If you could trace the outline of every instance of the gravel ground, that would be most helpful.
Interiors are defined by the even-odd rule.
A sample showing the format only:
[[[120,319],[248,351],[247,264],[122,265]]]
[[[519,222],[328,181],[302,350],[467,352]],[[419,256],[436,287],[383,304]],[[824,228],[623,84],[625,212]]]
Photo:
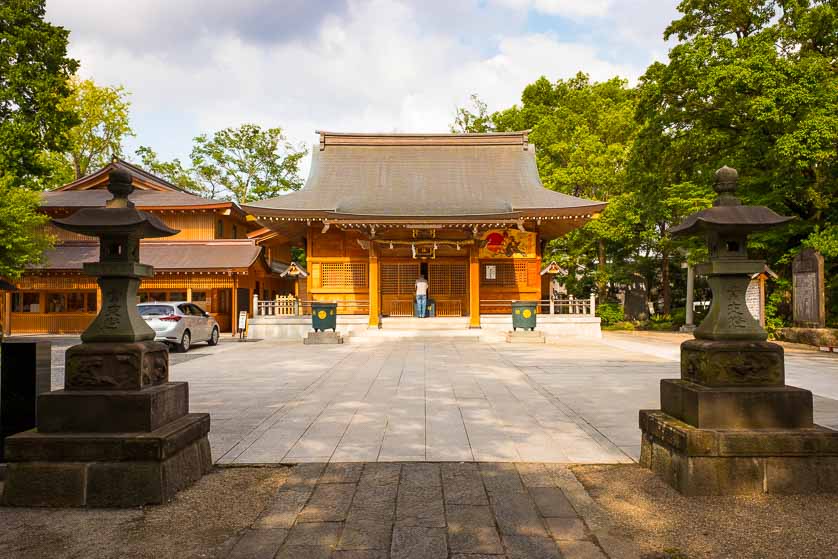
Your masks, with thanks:
[[[216,558],[226,555],[225,543],[236,533],[251,524],[267,505],[287,476],[288,468],[237,468],[217,469],[180,494],[169,504],[128,510],[104,509],[85,510],[77,509],[22,509],[0,506],[0,557],[20,559],[59,559],[80,558],[91,559],[132,558],[155,559]]]
[[[573,466],[573,471],[597,503],[608,512],[619,530],[643,549],[646,559],[747,558],[771,559],[838,558],[838,495],[733,497],[683,497],[650,472],[636,465]]]

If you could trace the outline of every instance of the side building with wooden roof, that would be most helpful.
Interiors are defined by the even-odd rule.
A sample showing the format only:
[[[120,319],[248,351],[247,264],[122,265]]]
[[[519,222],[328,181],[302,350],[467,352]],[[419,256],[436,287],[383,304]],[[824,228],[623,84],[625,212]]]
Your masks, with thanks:
[[[107,190],[108,173],[116,167],[131,172],[135,189],[130,198],[139,209],[152,213],[180,233],[171,237],[144,240],[141,245],[141,261],[155,267],[155,277],[143,280],[139,293],[139,301],[192,301],[214,316],[224,332],[231,332],[238,310],[249,310],[255,293],[264,299],[294,293],[294,281],[280,276],[291,261],[290,249],[284,237],[261,227],[233,202],[209,199],[192,194],[128,162],[116,160],[98,171],[57,189],[43,193],[41,211],[53,218],[66,217],[81,208],[103,206],[110,195]],[[48,232],[56,238],[55,247],[46,253],[43,264],[28,269],[15,285],[16,290],[2,293],[0,314],[6,334],[49,334],[80,333],[93,320],[102,302],[95,279],[82,274],[82,264],[98,260],[98,240],[58,229],[50,225]]]
[[[368,315],[368,326],[377,328],[386,317],[413,316],[416,278],[421,274],[428,279],[436,317],[468,317],[467,323],[471,328],[481,327],[481,315],[509,313],[512,300],[543,300],[541,274],[544,243],[583,225],[606,207],[604,203],[579,198],[546,189],[539,180],[534,147],[525,132],[476,134],[376,134],[319,132],[319,146],[315,147],[309,178],[301,191],[249,204],[243,208],[265,226],[292,242],[306,247],[307,295],[312,301],[337,301],[339,314]]]

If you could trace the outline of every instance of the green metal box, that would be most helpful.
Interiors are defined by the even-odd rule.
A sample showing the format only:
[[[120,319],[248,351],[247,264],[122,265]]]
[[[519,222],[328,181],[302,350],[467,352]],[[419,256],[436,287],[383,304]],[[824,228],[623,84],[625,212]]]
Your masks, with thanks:
[[[537,301],[514,301],[512,304],[512,321],[514,330],[521,328],[525,330],[534,330],[536,325],[536,313]]]
[[[328,329],[336,331],[337,303],[326,303],[312,302],[312,326],[315,331],[324,331]]]

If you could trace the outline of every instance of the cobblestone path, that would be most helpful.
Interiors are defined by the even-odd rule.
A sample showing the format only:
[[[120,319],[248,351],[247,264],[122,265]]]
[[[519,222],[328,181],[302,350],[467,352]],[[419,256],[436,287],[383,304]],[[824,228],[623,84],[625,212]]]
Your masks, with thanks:
[[[524,463],[310,463],[297,465],[272,502],[253,525],[228,544],[229,559],[546,559],[550,558],[595,559],[637,556],[637,552],[609,533],[609,521],[565,465]]]

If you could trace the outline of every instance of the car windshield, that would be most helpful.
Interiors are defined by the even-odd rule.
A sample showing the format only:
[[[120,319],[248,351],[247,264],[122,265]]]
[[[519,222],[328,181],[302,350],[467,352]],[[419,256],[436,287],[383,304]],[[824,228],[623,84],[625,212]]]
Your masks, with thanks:
[[[139,312],[142,317],[169,316],[175,313],[173,307],[166,305],[143,305],[139,307]]]

